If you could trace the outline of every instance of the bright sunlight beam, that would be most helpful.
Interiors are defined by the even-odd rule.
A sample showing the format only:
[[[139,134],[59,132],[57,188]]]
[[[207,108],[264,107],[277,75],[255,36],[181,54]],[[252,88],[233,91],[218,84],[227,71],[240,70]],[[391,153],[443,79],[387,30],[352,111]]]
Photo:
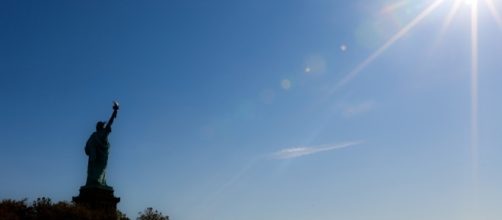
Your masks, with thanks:
[[[478,153],[478,5],[475,1],[471,6],[471,154],[473,165],[473,176],[477,181]]]
[[[475,215],[479,216],[480,212],[479,195],[479,163],[478,146],[479,142],[478,119],[478,68],[478,7],[478,3],[474,1],[471,7],[471,142],[470,146],[471,154],[471,159],[472,191],[472,203],[474,210],[473,210]]]

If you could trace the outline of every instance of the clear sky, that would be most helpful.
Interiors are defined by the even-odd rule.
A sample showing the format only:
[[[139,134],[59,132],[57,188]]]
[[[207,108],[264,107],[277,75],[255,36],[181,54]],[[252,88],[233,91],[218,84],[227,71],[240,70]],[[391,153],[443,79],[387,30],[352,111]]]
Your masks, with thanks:
[[[494,220],[502,217],[502,85],[502,0],[402,0],[348,1],[326,0],[238,1],[234,0],[70,1],[27,1],[3,0],[0,6],[0,198],[29,199],[46,196],[56,200],[71,200],[85,180],[87,160],[83,147],[98,120],[106,120],[112,112],[112,100],[119,100],[121,108],[113,127],[107,180],[121,199],[118,207],[132,217],[150,205],[177,220],[257,220],[343,219],[352,220]]]

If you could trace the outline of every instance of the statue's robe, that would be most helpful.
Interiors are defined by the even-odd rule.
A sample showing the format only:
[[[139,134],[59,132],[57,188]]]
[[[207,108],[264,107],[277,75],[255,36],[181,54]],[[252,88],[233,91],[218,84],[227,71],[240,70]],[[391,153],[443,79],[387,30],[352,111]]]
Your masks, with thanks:
[[[107,186],[105,176],[109,150],[110,145],[108,141],[108,135],[111,131],[111,128],[106,129],[94,132],[89,138],[86,144],[85,148],[85,152],[88,156],[87,182],[86,183],[87,186]]]

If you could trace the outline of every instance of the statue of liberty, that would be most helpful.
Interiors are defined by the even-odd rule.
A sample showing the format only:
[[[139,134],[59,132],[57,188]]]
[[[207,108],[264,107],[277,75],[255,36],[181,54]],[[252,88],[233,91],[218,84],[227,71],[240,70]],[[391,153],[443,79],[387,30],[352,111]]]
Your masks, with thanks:
[[[85,148],[85,152],[88,157],[88,163],[87,174],[86,187],[98,187],[108,189],[112,188],[106,184],[106,168],[107,164],[110,145],[108,141],[108,136],[111,132],[111,127],[119,109],[119,106],[117,102],[114,102],[113,107],[113,112],[108,122],[99,121],[96,125],[96,131],[92,133],[87,142]]]

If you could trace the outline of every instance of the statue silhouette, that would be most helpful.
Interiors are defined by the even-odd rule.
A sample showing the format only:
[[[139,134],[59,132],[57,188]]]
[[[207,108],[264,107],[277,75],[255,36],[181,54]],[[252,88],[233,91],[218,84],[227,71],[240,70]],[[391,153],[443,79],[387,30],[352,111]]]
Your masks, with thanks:
[[[86,186],[106,188],[107,190],[112,188],[106,184],[106,168],[108,159],[109,149],[110,145],[108,141],[108,136],[111,132],[111,127],[119,109],[119,106],[117,102],[114,102],[113,107],[113,112],[110,118],[107,123],[102,121],[97,122],[96,127],[96,131],[92,133],[87,142],[85,148],[85,152],[88,156],[88,160],[87,177]]]

